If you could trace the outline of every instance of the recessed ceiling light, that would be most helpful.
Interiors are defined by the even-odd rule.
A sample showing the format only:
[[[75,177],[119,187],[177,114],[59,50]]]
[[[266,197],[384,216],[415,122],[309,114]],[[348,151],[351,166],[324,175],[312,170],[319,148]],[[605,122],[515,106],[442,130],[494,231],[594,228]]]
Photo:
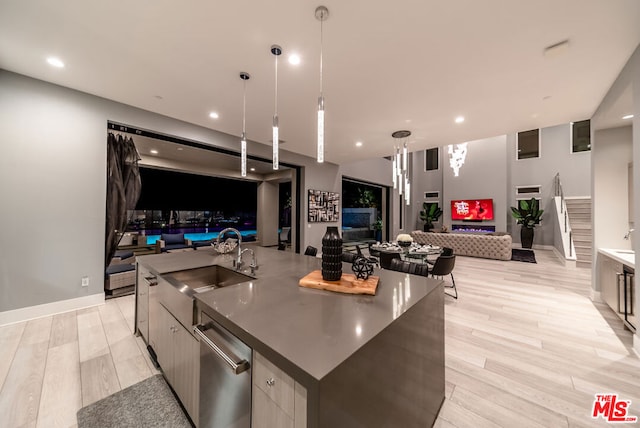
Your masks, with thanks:
[[[151,148],[150,153],[156,155],[158,154],[158,150],[152,149]]]
[[[65,65],[63,61],[58,58],[54,57],[51,57],[47,58],[47,63],[52,66],[58,68],[64,68]]]
[[[289,63],[293,65],[299,65],[301,61],[301,59],[299,55],[295,54],[291,54],[288,59]]]
[[[251,166],[250,171],[254,172],[256,170],[254,169],[256,168],[252,167]]]
[[[217,119],[219,118],[219,114],[216,112],[210,112],[209,117],[213,119]]]
[[[458,123],[459,124],[464,122],[465,120],[466,119],[462,116],[459,116],[455,118],[455,123]]]
[[[634,117],[634,115],[632,114],[630,115],[626,115],[621,118],[623,119],[630,119]]]
[[[360,147],[364,144],[360,141],[359,141],[355,143],[356,147]]]
[[[178,147],[177,149],[178,151],[182,151],[184,149],[182,147]]]

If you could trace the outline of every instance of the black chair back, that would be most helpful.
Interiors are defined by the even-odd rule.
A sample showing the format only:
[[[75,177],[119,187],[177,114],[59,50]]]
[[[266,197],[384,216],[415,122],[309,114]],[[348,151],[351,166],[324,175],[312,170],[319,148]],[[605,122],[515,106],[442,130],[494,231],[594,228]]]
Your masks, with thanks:
[[[314,258],[317,254],[317,248],[312,246],[308,246],[305,250],[304,255],[310,256],[314,256]]]
[[[391,260],[389,270],[392,270],[426,277],[429,274],[428,265],[419,263],[415,263],[401,260],[397,258]]]
[[[440,255],[435,262],[430,272],[434,276],[445,276],[451,274],[455,265],[455,255],[450,255],[446,256],[444,255]]]
[[[348,263],[354,263],[355,261],[359,256],[356,254],[348,252],[343,252],[342,255],[342,261]]]
[[[393,259],[401,259],[400,253],[394,253],[382,252],[381,250],[380,255],[380,266],[384,269],[390,269],[390,266]]]
[[[441,255],[444,256],[449,256],[454,254],[454,250],[452,248],[444,247],[443,246]]]

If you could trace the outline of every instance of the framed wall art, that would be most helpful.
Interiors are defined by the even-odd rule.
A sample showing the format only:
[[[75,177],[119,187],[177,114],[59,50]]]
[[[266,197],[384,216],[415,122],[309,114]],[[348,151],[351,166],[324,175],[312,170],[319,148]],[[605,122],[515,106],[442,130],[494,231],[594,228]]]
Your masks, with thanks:
[[[308,222],[335,222],[339,220],[339,193],[309,189],[308,194]]]

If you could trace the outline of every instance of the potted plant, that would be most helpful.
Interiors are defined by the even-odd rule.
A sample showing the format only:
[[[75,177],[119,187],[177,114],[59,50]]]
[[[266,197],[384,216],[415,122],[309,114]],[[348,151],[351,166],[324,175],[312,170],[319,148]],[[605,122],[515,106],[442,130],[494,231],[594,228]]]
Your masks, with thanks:
[[[531,198],[529,201],[523,200],[518,201],[518,207],[511,207],[512,215],[516,220],[516,223],[521,225],[521,243],[523,248],[532,248],[535,226],[540,223],[544,210],[539,209],[539,203],[537,199]]]
[[[424,231],[426,232],[434,228],[433,222],[437,221],[443,213],[442,211],[436,203],[423,202],[423,209],[420,213],[420,219],[425,222],[424,227]]]
[[[382,241],[382,233],[383,223],[380,217],[372,224],[373,231],[374,229],[375,239],[378,243]]]

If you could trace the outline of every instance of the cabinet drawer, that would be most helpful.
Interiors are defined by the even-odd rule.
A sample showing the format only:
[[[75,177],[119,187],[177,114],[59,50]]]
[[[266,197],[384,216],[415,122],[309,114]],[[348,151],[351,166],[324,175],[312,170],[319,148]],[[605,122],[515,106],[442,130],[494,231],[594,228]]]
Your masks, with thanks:
[[[264,393],[261,389],[254,386],[252,412],[252,417],[251,428],[294,428],[294,421]]]
[[[254,385],[260,389],[279,407],[290,417],[294,418],[294,383],[293,379],[258,353],[254,351],[253,380]]]

